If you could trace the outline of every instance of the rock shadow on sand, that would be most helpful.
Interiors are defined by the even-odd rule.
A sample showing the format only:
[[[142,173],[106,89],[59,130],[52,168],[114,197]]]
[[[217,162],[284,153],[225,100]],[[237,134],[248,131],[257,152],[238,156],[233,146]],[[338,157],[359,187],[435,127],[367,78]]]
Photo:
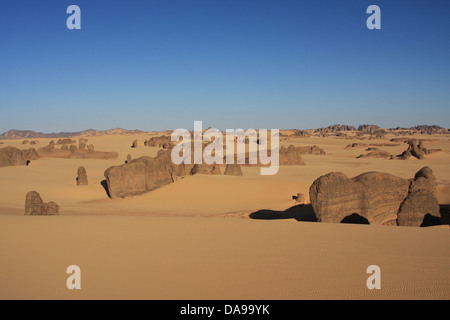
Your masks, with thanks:
[[[107,182],[106,180],[102,180],[100,183],[101,185],[104,189],[108,197],[111,198]]]
[[[298,221],[309,222],[317,222],[317,218],[313,208],[311,204],[301,204],[289,208],[283,211],[269,210],[259,210],[250,214],[249,216],[251,219],[270,220],[293,219]]]

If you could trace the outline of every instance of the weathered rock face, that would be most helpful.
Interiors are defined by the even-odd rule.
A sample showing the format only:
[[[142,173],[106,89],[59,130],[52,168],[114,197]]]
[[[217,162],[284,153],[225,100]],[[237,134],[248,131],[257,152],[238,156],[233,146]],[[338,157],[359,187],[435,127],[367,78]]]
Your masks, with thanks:
[[[433,186],[434,177],[430,168],[424,168],[416,174],[416,178],[412,181],[401,178],[385,173],[373,172],[365,173],[351,179],[344,174],[333,172],[318,178],[312,185],[310,189],[310,200],[319,221],[339,223],[345,218],[355,213],[367,219],[371,224],[384,225],[420,225],[426,213],[439,216],[439,206],[436,207],[437,202],[435,190]]]
[[[6,147],[0,149],[0,167],[15,166],[26,166],[31,160],[35,160],[39,158],[39,156],[35,149],[33,148],[26,150],[21,150],[17,148],[13,147]]]
[[[437,198],[437,186],[436,179],[430,167],[424,167],[418,172],[416,174],[409,187],[409,191],[408,195],[401,205],[398,214],[398,224],[405,226],[414,226],[418,227],[422,224],[424,215],[429,214],[436,217],[440,217],[440,209]]]
[[[77,186],[83,186],[88,185],[88,181],[86,169],[83,167],[79,167],[77,173]]]
[[[227,164],[225,170],[224,175],[240,176],[244,176],[243,175],[241,168],[238,164]]]
[[[42,199],[39,194],[35,191],[31,191],[26,195],[25,208],[25,215],[58,215],[60,207],[54,202],[44,203]]]
[[[126,164],[110,167],[105,172],[105,176],[108,188],[109,194],[112,199],[119,198],[124,198],[141,194],[158,188],[173,182],[175,181],[173,164],[163,157],[157,157],[153,158],[149,157],[140,157],[142,158],[135,159]]]

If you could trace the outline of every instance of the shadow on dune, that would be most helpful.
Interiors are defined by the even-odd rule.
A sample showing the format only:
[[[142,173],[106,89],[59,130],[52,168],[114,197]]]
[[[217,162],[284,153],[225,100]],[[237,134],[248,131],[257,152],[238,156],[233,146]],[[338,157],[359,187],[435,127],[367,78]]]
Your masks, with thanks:
[[[111,198],[108,187],[107,182],[106,180],[102,180],[100,184],[101,184],[101,185],[104,189],[108,197]]]
[[[313,222],[317,222],[316,216],[311,204],[306,205],[300,204],[287,209],[283,211],[267,210],[259,210],[250,214],[249,217],[253,219],[269,220],[292,219],[299,221]]]

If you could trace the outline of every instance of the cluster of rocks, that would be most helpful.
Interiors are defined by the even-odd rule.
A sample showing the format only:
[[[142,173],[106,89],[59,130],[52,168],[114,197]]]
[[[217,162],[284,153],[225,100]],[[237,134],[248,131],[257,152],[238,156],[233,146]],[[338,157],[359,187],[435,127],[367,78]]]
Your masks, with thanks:
[[[86,140],[80,140],[78,147],[74,144],[70,144],[63,143],[70,141],[76,144],[76,141],[69,139],[60,139],[61,148],[59,149],[55,147],[55,143],[53,140],[46,146],[38,149],[39,156],[43,157],[58,158],[81,159],[87,159],[110,160],[114,160],[118,158],[118,153],[114,152],[102,152],[96,151],[92,144],[86,146]]]
[[[407,142],[408,144],[408,148],[402,154],[395,156],[391,157],[394,159],[398,159],[405,160],[414,157],[418,159],[424,159],[426,155],[433,154],[433,153],[442,152],[442,150],[440,149],[428,149],[424,147],[423,142],[424,141],[420,140],[412,139]]]
[[[27,166],[32,160],[36,160],[40,157],[37,152],[33,147],[27,150],[23,150],[13,147],[6,147],[4,148],[0,148],[0,167],[15,166]]]
[[[70,145],[72,144],[76,144],[76,140],[73,140],[69,138],[65,138],[63,139],[59,139],[56,143],[56,145],[61,145],[66,144]]]
[[[58,215],[60,209],[59,205],[51,201],[47,203],[44,203],[40,195],[35,191],[31,191],[26,195],[25,206],[25,215],[40,215],[38,216],[47,215]]]
[[[175,165],[171,159],[171,152],[168,150],[160,150],[155,158],[146,156],[131,160],[131,159],[125,164],[108,168],[104,174],[106,181],[109,196],[113,199],[118,198],[124,198],[138,195],[164,186],[174,182],[181,178],[189,175],[202,174],[210,175],[221,174],[221,171],[218,165],[196,164],[185,164]],[[239,165],[227,165],[224,174],[238,176],[242,176],[242,172]]]
[[[320,133],[333,133],[345,131],[356,131],[356,128],[353,126],[338,124],[334,125],[333,125],[327,126],[329,127],[315,129],[315,132]]]
[[[393,159],[406,160],[412,157],[419,159],[424,159],[426,155],[427,155],[443,151],[440,149],[428,149],[424,147],[422,140],[409,139],[407,140],[408,148],[404,152],[399,155],[391,155],[388,151],[374,150],[370,150],[371,148],[366,149],[366,151],[371,151],[370,153],[360,155],[356,158],[370,158]],[[349,145],[345,148],[365,147],[367,145],[363,144],[353,143],[355,144]],[[395,141],[401,141],[396,139],[391,139]]]
[[[385,173],[369,172],[350,179],[344,173],[332,172],[319,178],[310,186],[310,199],[318,221],[338,223],[347,217],[356,214],[368,220],[370,224],[383,225],[420,226],[427,214],[439,218],[439,206],[436,195],[436,180],[430,167],[425,167],[418,171],[413,179],[408,180]]]

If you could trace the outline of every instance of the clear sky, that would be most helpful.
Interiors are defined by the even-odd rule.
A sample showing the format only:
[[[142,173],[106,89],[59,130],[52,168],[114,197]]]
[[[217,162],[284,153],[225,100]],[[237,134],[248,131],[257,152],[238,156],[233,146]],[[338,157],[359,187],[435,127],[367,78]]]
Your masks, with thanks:
[[[316,128],[338,123],[356,125],[367,123],[388,127],[434,124],[450,128],[450,0],[369,0],[147,0],[56,0],[2,0],[0,7],[0,133],[12,129],[26,129],[45,132],[76,131],[90,128],[101,130],[119,127],[130,129],[157,130],[181,128],[193,129],[193,120],[203,120],[204,125],[222,129],[231,128]],[[68,30],[66,9],[71,3],[81,7],[81,30]],[[381,30],[368,30],[366,8],[373,3],[381,8]]]

